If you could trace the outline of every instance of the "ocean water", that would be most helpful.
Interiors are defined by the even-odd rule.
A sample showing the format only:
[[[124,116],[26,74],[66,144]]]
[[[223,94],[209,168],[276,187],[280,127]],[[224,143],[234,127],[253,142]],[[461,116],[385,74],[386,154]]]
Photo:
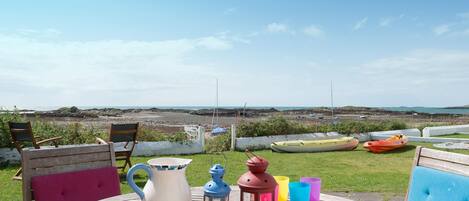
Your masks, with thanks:
[[[391,111],[395,111],[412,112],[434,114],[462,114],[469,115],[469,109],[448,109],[436,107],[375,107]],[[132,109],[147,109],[151,108],[172,109],[185,109],[189,110],[208,109],[212,109],[214,106],[76,106],[81,109],[104,108]],[[296,107],[288,106],[256,106],[254,107],[246,107],[252,109],[267,109],[274,108],[281,111],[288,110],[315,108],[311,107],[300,106]],[[59,106],[50,106],[46,107],[38,107],[18,108],[21,109],[30,109],[38,111],[47,111],[54,110],[60,108]],[[220,108],[225,108],[229,109],[238,108],[242,108],[242,106],[220,106]]]

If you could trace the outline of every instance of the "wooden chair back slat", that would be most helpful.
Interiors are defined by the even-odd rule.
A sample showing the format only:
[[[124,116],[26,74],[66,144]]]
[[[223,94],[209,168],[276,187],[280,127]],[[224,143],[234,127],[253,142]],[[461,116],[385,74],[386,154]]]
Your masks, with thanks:
[[[105,161],[109,162],[110,161],[110,157],[109,152],[97,152],[93,153],[83,154],[72,155],[62,156],[51,158],[43,158],[31,159],[30,163],[30,167],[32,168],[36,168],[55,167],[65,165],[70,165],[78,163],[92,162],[99,161]],[[111,166],[111,164],[108,165]]]
[[[442,160],[435,159],[433,158],[421,157],[419,161],[419,166],[421,166],[439,170],[449,172],[466,176],[469,176],[469,166],[456,163],[454,163]]]
[[[112,134],[111,137],[110,141],[113,142],[130,142],[134,141],[135,137],[134,139],[134,134]]]
[[[61,165],[61,166],[42,168],[37,168],[31,175],[32,177],[45,175],[61,173],[77,171],[85,170],[90,169],[94,169],[106,167],[110,167],[112,162],[108,161],[94,161],[92,162],[88,162],[77,164]]]
[[[113,166],[115,166],[115,159],[113,145],[114,144],[110,143],[109,144],[74,147],[51,149],[26,149],[22,151],[22,164],[23,172],[22,176],[23,186],[23,200],[28,201],[32,200],[31,185],[31,178],[34,176],[46,175],[67,172],[98,168]]]
[[[131,129],[136,130],[138,127],[138,123],[132,123],[130,124],[112,124],[111,126],[112,130],[116,131],[120,131],[133,130]]]
[[[21,123],[15,122],[9,122],[9,126],[10,132],[12,136],[13,141],[22,142],[34,142],[34,136],[33,138],[32,128],[30,122]]]
[[[134,124],[113,124],[111,125],[110,136],[110,141],[113,142],[132,142],[136,141],[136,139],[138,131],[138,123]]]
[[[456,153],[451,153],[438,150],[423,148],[422,148],[420,153],[420,157],[432,158],[441,161],[445,161],[453,163],[457,163],[462,165],[469,166],[469,156],[467,155]]]
[[[455,153],[451,153],[433,149],[421,148],[419,155],[418,154],[417,166],[427,167],[443,171],[451,172],[457,174],[469,176],[469,156],[467,155]]]
[[[109,148],[105,146],[101,146],[91,145],[90,146],[70,147],[64,148],[48,149],[46,153],[46,151],[30,151],[29,153],[32,159],[43,158],[47,158],[63,156],[72,156],[80,154],[94,153],[101,152],[108,152]]]

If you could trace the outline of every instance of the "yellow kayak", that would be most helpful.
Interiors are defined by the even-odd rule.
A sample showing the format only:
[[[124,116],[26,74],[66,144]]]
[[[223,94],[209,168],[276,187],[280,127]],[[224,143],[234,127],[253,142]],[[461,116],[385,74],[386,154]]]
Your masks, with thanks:
[[[358,140],[352,137],[343,137],[334,139],[316,140],[303,140],[287,141],[275,142],[271,144],[271,150],[278,152],[296,152],[294,153],[303,152],[323,152],[327,151],[348,150],[353,150],[358,146],[359,142]]]

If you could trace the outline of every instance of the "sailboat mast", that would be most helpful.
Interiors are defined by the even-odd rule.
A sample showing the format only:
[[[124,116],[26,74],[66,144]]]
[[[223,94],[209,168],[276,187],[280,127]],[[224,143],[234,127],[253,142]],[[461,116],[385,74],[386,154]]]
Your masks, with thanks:
[[[216,123],[219,124],[219,116],[218,112],[219,102],[218,87],[218,79],[216,79]]]
[[[332,120],[334,120],[334,110],[333,95],[333,83],[331,79],[330,87],[331,93],[330,91],[331,95],[330,93],[331,97],[331,108]]]
[[[211,127],[213,130],[214,126],[215,121],[214,123],[216,112],[217,114],[217,110],[218,104],[217,106],[218,100],[217,102],[218,98],[218,86],[217,86],[218,84],[218,80],[216,79],[216,104],[214,108],[213,107],[213,111],[211,123]]]
[[[243,112],[243,119],[245,119],[246,115],[246,108],[247,102],[244,103]]]

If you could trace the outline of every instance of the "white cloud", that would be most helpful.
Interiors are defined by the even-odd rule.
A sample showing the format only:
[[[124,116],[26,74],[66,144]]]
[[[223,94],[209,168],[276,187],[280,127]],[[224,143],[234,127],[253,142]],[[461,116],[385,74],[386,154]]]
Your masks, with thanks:
[[[396,21],[399,20],[403,19],[405,16],[404,14],[400,14],[400,15],[396,17],[392,16],[387,17],[383,18],[382,17],[379,23],[379,24],[381,27],[385,27],[389,26]]]
[[[465,12],[467,13],[460,13],[456,15],[460,18],[458,18],[447,23],[436,26],[432,29],[433,33],[438,36],[444,35],[454,37],[468,36],[468,30],[467,25],[469,21],[469,12]]]
[[[224,50],[231,49],[232,47],[231,43],[229,41],[219,38],[211,36],[210,37],[206,37],[198,39],[196,44],[204,47],[208,49],[219,50]]]
[[[465,76],[469,74],[469,52],[465,51],[421,49],[423,50],[416,50],[404,55],[379,59],[368,63],[364,65],[364,73],[375,76],[394,76],[394,79],[403,78],[398,82],[412,81],[415,77],[426,82],[432,82],[436,83],[440,81],[450,82],[455,81],[462,81],[469,82],[469,79]]]
[[[469,12],[464,12],[466,13],[462,13],[458,14],[458,16],[464,19],[465,19],[469,20]]]
[[[237,8],[236,7],[232,7],[232,8],[225,9],[223,13],[223,14],[228,15],[235,13],[237,10]]]
[[[191,56],[200,50],[225,50],[231,48],[234,41],[216,36],[210,36],[199,38],[156,41],[132,41],[112,40],[90,41],[59,41],[43,40],[17,35],[0,35],[0,78],[0,89],[6,97],[1,100],[1,105],[41,105],[45,106],[78,104],[85,105],[116,105],[129,104],[138,105],[159,104],[166,105],[189,104],[183,97],[191,96],[192,104],[206,104],[206,98],[200,95],[198,90],[206,90],[207,84],[204,80],[212,78],[220,74],[213,65],[195,60]]]
[[[447,24],[442,24],[444,25],[440,25],[433,28],[433,33],[438,36],[441,35],[442,35],[450,31],[450,26]]]
[[[390,17],[385,17],[387,18],[382,18],[379,23],[380,26],[385,27],[390,25],[394,20],[394,18]]]
[[[307,35],[308,36],[314,37],[316,38],[320,37],[324,35],[324,31],[317,26],[315,25],[311,25],[303,29],[303,33]]]
[[[361,84],[365,83],[371,83],[363,87],[352,85],[350,89],[355,93],[368,97],[376,97],[377,104],[388,104],[397,106],[402,105],[408,105],[410,101],[415,105],[425,105],[442,106],[468,104],[463,102],[469,98],[469,95],[461,94],[462,91],[466,91],[469,84],[469,51],[449,50],[421,49],[416,50],[400,55],[392,57],[386,57],[368,62],[356,69],[354,74],[361,74],[357,80]]]
[[[369,17],[366,17],[356,22],[354,28],[352,29],[357,30],[358,30],[365,26],[367,22],[368,18]]]
[[[464,35],[469,35],[469,28],[465,30],[462,32]]]
[[[268,32],[277,33],[283,33],[290,32],[290,31],[287,25],[281,23],[277,23],[276,22],[268,24],[266,28]]]
[[[21,35],[29,37],[54,37],[58,36],[62,34],[62,32],[56,29],[52,28],[47,28],[49,29],[18,29],[17,32]]]

